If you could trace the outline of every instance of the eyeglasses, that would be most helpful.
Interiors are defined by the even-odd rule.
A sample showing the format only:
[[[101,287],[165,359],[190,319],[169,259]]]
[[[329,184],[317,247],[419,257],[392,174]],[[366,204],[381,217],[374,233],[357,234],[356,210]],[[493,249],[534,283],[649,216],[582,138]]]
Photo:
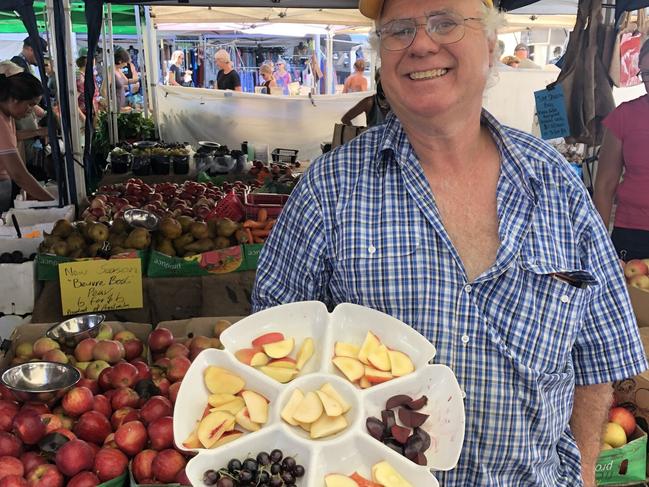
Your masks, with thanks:
[[[458,14],[451,12],[431,14],[425,17],[426,23],[418,23],[416,18],[397,19],[389,22],[381,28],[376,31],[376,35],[381,39],[381,47],[390,51],[398,51],[406,49],[411,46],[416,36],[419,27],[424,27],[427,34],[434,42],[441,44],[451,44],[462,40],[465,34],[465,23],[468,21],[482,21],[482,18],[470,17],[464,18]]]
[[[639,71],[637,74],[638,77],[644,82],[649,82],[649,70],[645,70],[647,71]]]

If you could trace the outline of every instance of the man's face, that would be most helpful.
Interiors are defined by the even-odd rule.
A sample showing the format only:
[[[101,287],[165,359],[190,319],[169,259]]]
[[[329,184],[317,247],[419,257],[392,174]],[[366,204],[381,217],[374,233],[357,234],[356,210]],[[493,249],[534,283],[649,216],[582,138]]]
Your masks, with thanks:
[[[37,97],[31,100],[22,100],[22,101],[11,99],[9,105],[9,110],[12,117],[16,119],[19,119],[24,117],[33,110],[34,106],[38,105],[42,97]]]
[[[433,40],[427,33],[424,26],[419,26],[411,45],[401,51],[390,51],[381,46],[381,81],[391,107],[402,121],[407,117],[426,117],[451,110],[461,110],[481,106],[483,93],[488,76],[495,42],[488,40],[482,22],[470,20],[455,28],[464,30],[464,37],[454,43],[442,44]],[[461,19],[472,17],[482,18],[481,0],[428,0],[415,2],[408,0],[387,0],[378,25],[379,29],[395,19],[416,18],[418,24],[425,24],[427,15],[434,13],[456,15]]]
[[[514,55],[520,59],[524,59],[528,58],[529,53],[528,52],[526,49],[520,49],[515,51]]]
[[[46,76],[50,76],[54,73],[53,72],[52,66],[50,61],[46,61],[44,64],[46,74],[48,75]]]
[[[28,63],[32,65],[36,65],[37,63],[34,52],[32,48],[28,46],[25,46],[23,50],[23,54]]]

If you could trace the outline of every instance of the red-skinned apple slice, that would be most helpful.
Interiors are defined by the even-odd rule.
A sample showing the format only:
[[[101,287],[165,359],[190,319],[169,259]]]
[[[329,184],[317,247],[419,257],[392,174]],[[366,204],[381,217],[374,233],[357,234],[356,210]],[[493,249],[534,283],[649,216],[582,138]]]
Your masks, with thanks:
[[[250,418],[253,422],[264,425],[268,419],[268,402],[265,397],[251,390],[246,390],[242,392],[242,396]]]
[[[370,383],[375,384],[385,382],[391,380],[393,377],[391,373],[386,371],[381,371],[368,366],[365,366],[365,376]]]
[[[259,348],[266,344],[277,342],[284,340],[284,334],[277,332],[270,332],[272,333],[267,333],[256,338],[252,340],[251,345],[255,348]]]
[[[294,347],[295,341],[293,337],[284,340],[263,345],[263,349],[265,353],[269,357],[273,359],[279,359],[288,356],[292,351]]]
[[[269,357],[263,352],[261,348],[245,348],[247,349],[242,349],[235,352],[235,357],[241,362],[248,365],[253,366],[259,366],[266,365],[269,361]]]
[[[297,369],[297,364],[296,360],[290,357],[284,357],[280,359],[271,360],[268,364],[269,367],[278,367],[292,369]]]
[[[359,474],[358,472],[354,472],[350,477],[351,478],[357,483],[359,487],[382,487],[381,485],[371,481],[371,480],[367,479]]]
[[[370,352],[368,356],[368,360],[371,366],[372,366],[378,370],[385,371],[391,371],[391,365],[387,347],[382,344]]]
[[[292,369],[280,367],[275,367],[263,366],[258,368],[261,372],[270,377],[276,380],[281,383],[286,383],[290,381],[296,377],[298,373],[297,369]]]
[[[362,363],[358,360],[353,358],[347,357],[335,357],[332,361],[337,368],[341,371],[350,382],[353,382],[361,378],[365,373],[365,369]]]
[[[325,476],[325,487],[359,487],[356,481],[347,476],[340,474],[329,474]]]
[[[347,421],[344,416],[340,415],[341,416],[331,417],[324,414],[311,424],[310,433],[310,438],[315,439],[331,436],[345,429],[348,425]]]
[[[372,477],[374,481],[384,486],[395,487],[412,487],[410,483],[406,480],[386,461],[383,461],[376,464],[372,467]]]

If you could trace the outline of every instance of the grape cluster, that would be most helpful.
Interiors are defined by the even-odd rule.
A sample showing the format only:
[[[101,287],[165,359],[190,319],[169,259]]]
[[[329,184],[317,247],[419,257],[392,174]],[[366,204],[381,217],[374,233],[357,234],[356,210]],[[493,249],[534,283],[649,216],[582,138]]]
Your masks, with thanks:
[[[225,487],[238,487],[242,486],[259,487],[295,487],[298,479],[304,476],[305,468],[297,463],[294,457],[288,456],[284,457],[282,450],[274,449],[269,453],[261,452],[254,458],[246,458],[243,462],[235,458],[231,459],[226,467],[215,470],[211,469],[206,471],[203,476],[203,483],[208,486]]]

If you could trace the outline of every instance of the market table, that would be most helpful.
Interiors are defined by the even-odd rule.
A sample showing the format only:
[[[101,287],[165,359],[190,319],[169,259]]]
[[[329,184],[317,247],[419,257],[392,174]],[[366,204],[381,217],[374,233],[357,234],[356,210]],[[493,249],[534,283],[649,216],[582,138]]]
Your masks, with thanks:
[[[251,295],[256,271],[243,271],[216,275],[197,277],[143,278],[143,289],[144,307],[140,309],[124,310],[104,313],[109,321],[126,321],[144,323],[153,323],[204,316],[248,316],[251,312]],[[58,281],[46,281],[42,291],[36,302],[32,316],[32,323],[50,323],[62,320],[60,287]]]

